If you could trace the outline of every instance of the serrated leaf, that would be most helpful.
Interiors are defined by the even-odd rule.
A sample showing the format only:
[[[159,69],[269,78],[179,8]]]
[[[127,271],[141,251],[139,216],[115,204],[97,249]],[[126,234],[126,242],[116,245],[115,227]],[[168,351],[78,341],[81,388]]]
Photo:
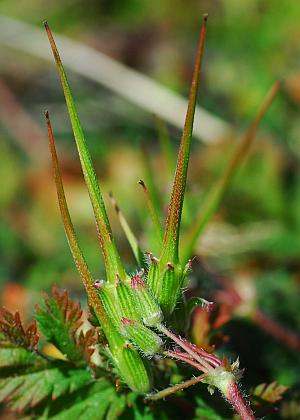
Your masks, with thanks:
[[[82,324],[82,311],[79,303],[75,304],[68,296],[67,292],[60,293],[57,288],[53,287],[51,295],[49,296],[45,293],[43,305],[37,307],[36,318],[40,329],[49,342],[53,343],[70,361],[77,361],[82,359],[83,355],[81,350],[77,343],[75,335],[78,329]]]
[[[24,329],[20,317],[19,312],[16,312],[14,315],[2,307],[0,310],[0,347],[21,347],[32,350],[36,348],[39,338],[37,334],[37,327],[35,321],[31,322],[27,329]]]
[[[67,364],[63,362],[59,363],[50,363],[44,362],[36,364],[36,366],[25,369],[16,369],[7,377],[5,371],[0,370],[0,402],[6,402],[11,409],[18,411],[22,411],[35,406],[48,397],[55,399],[62,395],[71,393],[83,386],[92,381],[91,373],[87,369],[72,368]]]
[[[282,396],[284,392],[288,389],[286,386],[280,385],[275,381],[269,384],[263,383],[256,386],[252,393],[252,394],[254,398],[264,402],[270,403],[274,403],[282,399]]]
[[[22,348],[4,347],[6,348],[0,348],[0,368],[8,367],[13,366],[17,369],[17,366],[29,365],[33,364],[38,361],[39,356],[29,350]]]
[[[80,332],[76,337],[76,344],[80,351],[84,359],[92,366],[93,364],[91,361],[91,357],[93,354],[95,350],[95,346],[97,342],[97,336],[96,329],[92,328],[85,332],[81,331]]]
[[[62,409],[56,414],[51,415],[51,410],[48,418],[55,420],[68,420],[73,418],[77,420],[100,420],[109,418],[108,415],[112,407],[118,405],[119,401],[123,401],[124,397],[122,395],[118,395],[112,385],[105,380],[100,380],[89,387],[81,390],[74,395],[72,400],[69,401],[69,407],[64,408],[66,405],[62,403]],[[121,415],[124,406],[119,406],[119,410],[115,411]],[[111,419],[115,419],[117,417],[111,417]]]
[[[18,311],[14,315],[5,309],[0,309],[0,368],[15,366],[31,365],[39,359],[39,357],[35,352],[39,338],[37,334],[37,327],[35,321],[31,322],[26,329],[23,326]]]

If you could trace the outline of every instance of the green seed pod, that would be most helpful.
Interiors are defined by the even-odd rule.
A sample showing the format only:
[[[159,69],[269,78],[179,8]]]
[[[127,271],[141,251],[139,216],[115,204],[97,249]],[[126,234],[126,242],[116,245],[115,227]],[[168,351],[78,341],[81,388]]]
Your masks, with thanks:
[[[166,317],[172,314],[175,308],[184,280],[185,272],[179,264],[174,265],[169,263],[163,266],[159,260],[158,260],[149,253],[150,265],[147,282],[147,286],[149,287],[163,312]]]
[[[100,295],[106,320],[103,329],[109,345],[108,350],[113,364],[116,369],[118,374],[132,391],[140,393],[147,393],[151,388],[152,381],[149,368],[147,365],[147,361],[144,361],[136,348],[131,344],[127,340],[123,335],[121,330],[122,324],[120,315],[117,307],[115,293],[115,288],[103,283],[99,289]]]
[[[132,391],[137,392],[143,394],[148,393],[152,386],[152,379],[147,361],[148,360],[143,360],[137,349],[135,349],[131,344],[124,342],[123,346],[115,349],[111,354],[112,361],[117,370],[117,371],[121,378]]]
[[[167,264],[163,271],[162,278],[160,285],[161,286],[159,296],[159,303],[163,311],[166,316],[170,315],[174,310],[180,294],[184,279],[183,273],[180,265],[179,264],[175,266],[171,264]]]
[[[159,262],[152,254],[148,254],[149,259],[150,261],[150,265],[148,274],[147,279],[147,284],[148,288],[152,291],[153,295],[156,299],[158,299],[160,288],[160,283]]]
[[[166,317],[172,314],[175,308],[185,277],[185,273],[179,264],[175,265],[168,263],[162,267],[160,261],[152,258],[151,261],[151,265],[149,270],[148,277],[147,285],[151,290],[159,305],[163,312]]]
[[[161,323],[163,318],[161,310],[158,305],[151,291],[146,286],[143,280],[139,274],[136,275],[131,278],[131,287],[138,303],[141,317],[144,324],[148,326],[155,326]]]
[[[138,347],[141,352],[147,356],[151,356],[159,352],[162,346],[162,340],[157,334],[141,323],[137,321],[125,318],[122,318],[122,327],[125,335]]]
[[[137,301],[136,296],[131,287],[119,282],[116,287],[116,301],[120,312],[121,318],[126,318],[141,321],[139,306]]]
[[[120,329],[120,325],[121,317],[118,309],[116,300],[115,295],[115,286],[112,286],[107,283],[100,288],[99,289],[99,293],[104,310],[107,315],[112,322],[115,327],[119,330]]]

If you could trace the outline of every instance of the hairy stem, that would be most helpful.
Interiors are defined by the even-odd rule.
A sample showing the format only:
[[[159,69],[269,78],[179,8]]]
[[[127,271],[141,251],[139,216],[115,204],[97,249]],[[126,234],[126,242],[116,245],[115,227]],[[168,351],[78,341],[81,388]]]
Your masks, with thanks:
[[[243,420],[255,420],[254,414],[253,413],[249,405],[244,399],[240,391],[236,382],[233,381],[228,383],[226,390],[224,394],[236,412],[240,417]]]
[[[170,396],[170,395],[189,387],[195,385],[203,380],[203,379],[205,375],[203,374],[201,375],[193,378],[182,383],[171,386],[161,391],[154,394],[148,396],[147,399],[154,401],[157,400]]]
[[[208,373],[212,372],[213,368],[204,358],[200,356],[194,351],[193,350],[192,345],[190,344],[185,340],[179,339],[181,338],[177,336],[170,331],[164,326],[161,323],[158,328],[162,333],[168,337],[178,345],[196,360],[202,367],[202,371]]]

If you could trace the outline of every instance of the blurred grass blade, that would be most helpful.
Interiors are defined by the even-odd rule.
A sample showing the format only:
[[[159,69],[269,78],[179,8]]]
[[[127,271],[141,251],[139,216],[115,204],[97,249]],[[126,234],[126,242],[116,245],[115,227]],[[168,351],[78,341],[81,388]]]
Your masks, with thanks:
[[[116,213],[119,220],[121,226],[128,241],[130,245],[135,258],[137,262],[141,268],[146,268],[145,263],[145,257],[143,252],[140,247],[137,239],[126,219],[123,214],[116,200],[111,192],[110,193],[109,195],[112,203],[112,205]]]
[[[48,152],[45,148],[42,140],[45,136],[43,131],[33,118],[30,113],[17,97],[6,81],[0,77],[0,124],[11,134],[11,139],[18,144],[25,153],[32,161],[32,163],[40,167],[44,165],[46,161],[48,162]]]
[[[144,178],[147,185],[147,189],[152,203],[158,215],[160,215],[162,207],[162,202],[159,190],[156,183],[157,176],[152,167],[150,154],[146,146],[142,146],[142,160],[144,172]]]
[[[89,46],[62,35],[56,34],[55,36],[59,44],[64,51],[64,65],[74,72],[98,84],[102,85],[117,95],[134,104],[141,110],[157,115],[175,127],[181,130],[183,125],[187,101],[181,96],[143,74],[126,66],[120,62]],[[11,17],[0,15],[0,45],[24,53],[28,53],[36,57],[49,61],[49,55],[44,43],[44,33],[33,25]],[[214,144],[227,137],[232,133],[232,126],[227,122],[212,114],[201,107],[197,107],[194,128],[194,136],[205,143]],[[8,64],[8,60],[1,62],[1,68]],[[136,111],[131,111],[126,108],[126,115],[130,112],[135,112],[134,116],[136,120]]]
[[[163,238],[163,233],[158,214],[150,193],[144,181],[140,179],[139,183],[141,186],[143,190],[147,206],[149,210],[150,214],[155,230],[157,239],[160,244],[161,245]]]
[[[102,309],[102,304],[94,286],[94,281],[88,267],[77,240],[76,234],[71,220],[65,196],[58,160],[56,150],[52,128],[48,112],[45,113],[47,125],[50,148],[53,168],[56,187],[60,210],[66,234],[71,252],[78,271],[81,277],[94,310],[100,322],[105,322]]]
[[[183,240],[183,244],[182,261],[184,262],[189,259],[195,247],[197,241],[202,232],[219,205],[225,191],[227,187],[246,155],[255,137],[259,124],[271,105],[280,88],[280,82],[276,81],[267,94],[255,118],[238,145],[230,161],[223,174],[212,189],[202,207],[192,223]]]
[[[98,234],[104,258],[108,281],[114,284],[116,277],[116,273],[122,279],[126,279],[126,274],[113,239],[110,225],[96,175],[90,155],[88,151],[84,135],[78,116],[67,78],[52,34],[47,22],[45,22],[45,27],[60,76],[69,113],[73,131],[77,146],[84,175],[85,180],[89,193],[96,221],[97,229]]]
[[[188,106],[177,162],[171,198],[169,206],[165,232],[161,257],[161,264],[163,265],[168,262],[177,263],[178,261],[178,248],[180,224],[185,191],[189,158],[190,152],[190,147],[192,134],[198,87],[203,54],[206,31],[207,16],[205,14],[201,31],[199,44],[190,93]]]
[[[171,177],[175,170],[176,166],[176,158],[174,149],[173,149],[171,140],[166,123],[159,117],[155,116],[155,123],[158,135],[161,150],[163,154],[164,160],[169,177]]]

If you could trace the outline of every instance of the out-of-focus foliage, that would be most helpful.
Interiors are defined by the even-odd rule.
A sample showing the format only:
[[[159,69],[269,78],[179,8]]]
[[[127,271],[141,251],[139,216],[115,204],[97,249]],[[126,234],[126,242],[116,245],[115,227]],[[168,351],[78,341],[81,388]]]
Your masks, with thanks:
[[[196,249],[201,261],[195,264],[192,276],[194,288],[206,291],[208,300],[214,300],[223,286],[218,277],[226,277],[235,290],[220,297],[222,305],[214,324],[219,330],[214,341],[230,340],[231,355],[241,354],[243,366],[248,366],[245,380],[249,389],[259,383],[276,381],[290,387],[277,417],[297,419],[300,360],[296,352],[261,329],[253,314],[257,308],[296,334],[300,329],[298,302],[299,291],[300,217],[299,143],[300,63],[299,29],[300,5],[297,1],[261,0],[210,0],[196,1],[172,0],[141,2],[136,0],[110,1],[54,0],[46,4],[41,0],[1,0],[0,12],[39,25],[47,18],[55,30],[90,45],[147,74],[176,91],[186,95],[190,81],[194,49],[202,13],[207,11],[211,17],[200,103],[235,125],[237,134],[249,123],[266,91],[275,79],[282,78],[285,82],[283,93],[263,122],[261,134],[248,161],[234,180],[216,217]],[[38,154],[34,161],[26,148],[20,146],[13,132],[0,120],[1,187],[0,192],[1,219],[0,224],[0,282],[3,304],[16,310],[16,300],[22,300],[25,319],[32,311],[33,292],[50,288],[53,283],[62,284],[81,297],[82,291],[68,251],[57,208],[49,161]],[[152,118],[100,87],[74,75],[72,80],[80,114],[85,126],[89,145],[107,202],[108,191],[112,190],[126,216],[139,236],[141,231],[151,230],[151,223],[137,181],[147,176],[141,157],[140,144],[146,144],[162,203],[167,203],[171,184],[169,172],[158,151],[158,136]],[[0,46],[0,76],[24,109],[44,133],[42,112],[46,107],[51,111],[62,145],[64,181],[74,221],[80,228],[81,242],[93,271],[100,277],[104,272],[101,257],[97,249],[91,213],[74,150],[70,146],[71,131],[52,66]],[[202,203],[206,193],[228,161],[234,139],[211,146],[194,145],[188,185],[189,200],[182,220],[186,224]],[[133,259],[113,212],[110,208],[114,231],[128,267],[133,267]],[[219,413],[207,413],[206,402],[198,400],[197,413],[219,419]],[[175,150],[180,135],[170,128]],[[145,249],[150,249],[155,242],[155,236],[148,243],[141,237]],[[194,313],[193,325],[203,325],[203,320]],[[228,304],[228,299],[241,299],[237,305]],[[257,353],[255,363],[251,362],[254,348]],[[47,148],[46,139],[41,137],[40,142]]]

